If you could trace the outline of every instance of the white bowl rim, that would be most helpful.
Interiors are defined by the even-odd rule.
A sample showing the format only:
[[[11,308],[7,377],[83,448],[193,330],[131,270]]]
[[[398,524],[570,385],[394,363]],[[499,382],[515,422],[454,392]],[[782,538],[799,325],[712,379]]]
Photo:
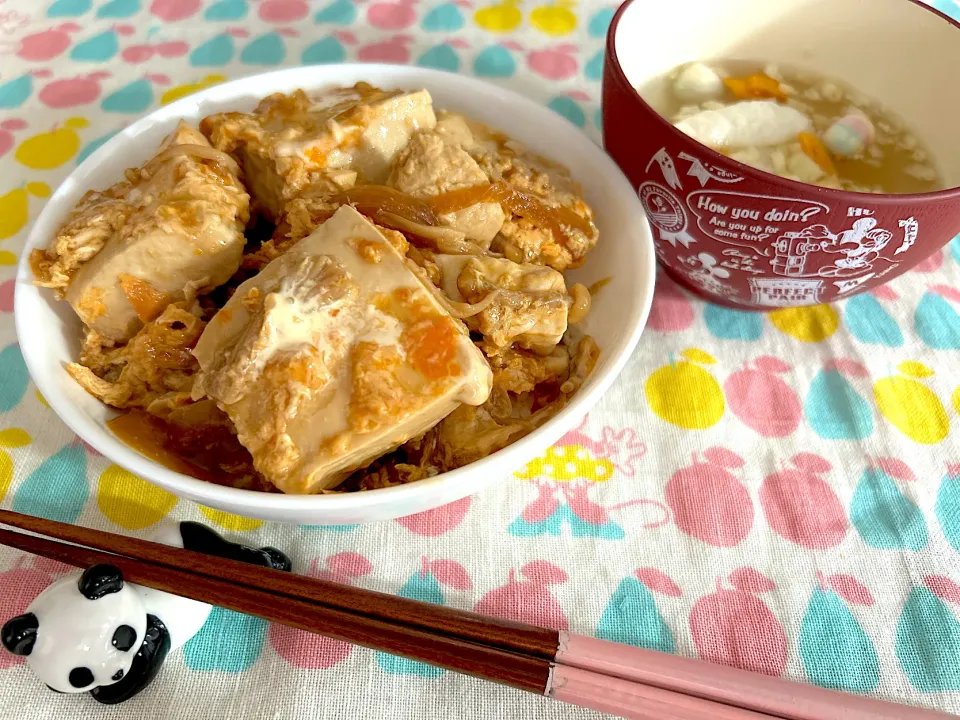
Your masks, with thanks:
[[[204,481],[174,471],[139,453],[106,431],[101,436],[89,437],[86,428],[92,424],[37,368],[40,362],[36,345],[23,340],[35,329],[27,326],[29,319],[18,309],[25,294],[41,292],[33,283],[29,257],[32,250],[46,245],[49,240],[36,230],[39,220],[60,192],[58,187],[33,223],[19,263],[15,292],[15,321],[18,340],[30,376],[52,410],[72,431],[109,460],[176,495],[216,508],[243,508],[244,516],[276,519],[286,511],[298,516],[353,511],[429,492],[435,488],[453,485],[473,476],[472,491],[454,494],[453,500],[474,493],[504,478],[496,466],[518,469],[535,454],[533,447],[548,448],[592,408],[623,370],[639,340],[651,308],[656,272],[652,235],[638,198],[631,210],[642,240],[650,246],[637,254],[640,259],[636,281],[641,297],[622,326],[630,331],[614,346],[600,349],[613,360],[601,377],[593,374],[562,410],[544,425],[504,449],[462,467],[420,481],[370,491],[308,495],[274,493],[234,488]],[[628,180],[610,157],[573,123],[541,104],[514,91],[468,76],[456,75],[463,92],[494,88],[526,115],[531,125],[564,124],[577,132],[569,132],[569,139],[593,154],[615,184],[620,185],[625,195],[637,196]],[[306,66],[296,66],[240,78],[212,86],[157,109],[122,129],[124,134],[133,134],[159,121],[184,116],[181,110],[202,101],[209,95],[220,95],[233,89],[242,98],[244,83],[253,78],[278,78],[303,72]],[[341,63],[310,67],[320,75],[355,71],[359,65],[372,74],[399,72],[423,78],[423,86],[429,88],[431,78],[454,75],[448,72],[406,65]],[[106,142],[72,171],[71,176],[88,164],[96,164],[111,154],[125,139],[117,135]],[[479,482],[485,469],[494,470]],[[325,85],[322,76],[314,87]]]

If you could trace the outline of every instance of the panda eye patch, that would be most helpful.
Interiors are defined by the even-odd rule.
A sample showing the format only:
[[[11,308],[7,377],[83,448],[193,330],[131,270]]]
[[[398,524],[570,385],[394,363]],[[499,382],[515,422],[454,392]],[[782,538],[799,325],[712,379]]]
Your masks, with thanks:
[[[112,680],[117,681],[121,680],[122,679],[124,675],[124,671],[120,668],[111,678]]]
[[[70,684],[76,688],[83,688],[93,683],[94,677],[90,669],[83,667],[78,667],[71,670],[68,677]]]
[[[115,631],[112,638],[112,645],[121,651],[129,651],[134,645],[137,638],[136,630],[128,625],[120,625]]]

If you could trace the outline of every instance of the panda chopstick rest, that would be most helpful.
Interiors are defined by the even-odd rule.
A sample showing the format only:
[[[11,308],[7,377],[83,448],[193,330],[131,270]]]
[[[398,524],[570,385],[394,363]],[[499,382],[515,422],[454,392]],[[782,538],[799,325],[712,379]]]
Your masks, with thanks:
[[[26,657],[28,667],[52,690],[63,693],[90,692],[94,699],[105,704],[119,703],[135,695],[152,681],[169,652],[183,645],[200,630],[210,613],[211,605],[124,582],[121,571],[113,565],[99,564],[80,573],[72,573],[57,580],[36,597],[24,613],[7,621],[2,627],[2,644],[9,652]],[[150,538],[156,542],[284,571],[291,570],[291,562],[283,552],[271,547],[256,549],[228,541],[206,526],[191,521],[164,526]]]

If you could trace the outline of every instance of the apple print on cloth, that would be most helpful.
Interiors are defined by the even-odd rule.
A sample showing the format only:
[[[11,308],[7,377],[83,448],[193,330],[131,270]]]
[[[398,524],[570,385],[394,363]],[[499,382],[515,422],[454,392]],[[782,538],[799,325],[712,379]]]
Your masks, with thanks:
[[[601,142],[604,45],[618,3],[588,0],[43,0],[0,2],[0,475],[1,506],[142,538],[166,521],[200,520],[239,540],[282,548],[307,575],[588,634],[960,715],[960,307],[960,237],[891,282],[830,305],[748,312],[708,303],[680,288],[660,270],[644,335],[618,378],[588,416],[565,417],[567,434],[501,472],[501,481],[481,493],[409,516],[376,523],[285,526],[199,505],[153,485],[75,440],[30,381],[14,328],[14,293],[25,241],[50,195],[79,166],[146,114],[226,82],[270,69],[349,62],[402,63],[470,75],[519,91]],[[436,713],[490,720],[555,713],[581,720],[589,715],[572,707],[544,710],[541,700],[508,694],[490,683],[462,693],[458,675],[218,609],[202,632],[168,664],[153,690],[159,702],[140,703],[142,720],[167,720],[171,700],[267,717],[295,717],[336,704],[341,715],[363,718],[388,698],[395,720],[425,720]],[[0,608],[13,614],[64,570],[0,547]],[[0,656],[0,720],[63,715],[63,698],[41,690],[21,692],[19,658]],[[935,7],[960,18],[958,0],[936,0]],[[423,689],[429,686],[438,699],[424,710]]]

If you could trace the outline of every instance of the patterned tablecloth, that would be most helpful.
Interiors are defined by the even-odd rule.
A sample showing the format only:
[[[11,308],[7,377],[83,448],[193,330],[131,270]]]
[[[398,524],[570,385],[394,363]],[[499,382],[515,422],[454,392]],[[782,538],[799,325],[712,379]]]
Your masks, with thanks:
[[[491,0],[334,0],[313,4],[299,0],[0,0],[0,447],[0,498],[5,508],[142,536],[164,518],[204,520],[250,543],[273,544],[290,552],[298,571],[418,599],[486,612],[899,701],[960,713],[960,267],[960,238],[893,284],[837,305],[749,315],[702,303],[662,280],[647,331],[622,377],[578,431],[494,490],[427,514],[366,526],[274,526],[197,506],[158,489],[86,449],[56,418],[28,380],[13,327],[13,275],[28,228],[53,188],[90,152],[142,113],[210,84],[279,66],[348,60],[404,62],[474,74],[538,98],[598,139],[602,42],[614,9],[600,2]],[[0,718],[116,718],[595,717],[592,713],[217,609],[199,635],[173,656],[150,689],[124,706],[105,708],[88,697],[49,694],[10,654],[0,654]],[[4,550],[0,554],[0,618],[17,613],[58,571],[47,563]],[[960,5],[938,0],[940,8],[960,15]]]

